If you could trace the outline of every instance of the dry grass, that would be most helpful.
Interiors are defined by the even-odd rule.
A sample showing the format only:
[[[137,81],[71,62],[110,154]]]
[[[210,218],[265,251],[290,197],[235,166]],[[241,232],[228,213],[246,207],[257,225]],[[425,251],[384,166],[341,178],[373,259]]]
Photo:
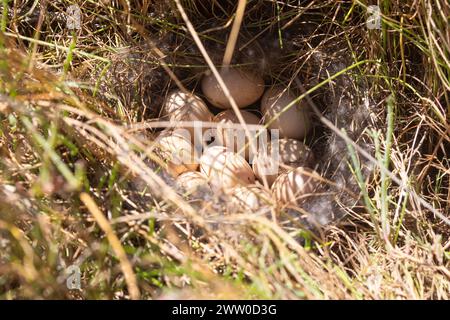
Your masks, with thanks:
[[[78,1],[82,14],[81,29],[73,31],[66,29],[66,8],[75,1],[3,1],[0,43],[0,299],[34,298],[97,299],[163,298],[312,299],[449,299],[450,285],[450,125],[450,28],[448,22],[450,6],[446,0],[379,1],[383,18],[381,31],[366,29],[366,1],[308,1],[299,6],[298,1],[248,1],[232,64],[249,62],[266,74],[266,83],[283,82],[298,90],[299,96],[318,110],[317,126],[309,142],[319,160],[317,169],[329,185],[326,193],[310,201],[304,211],[284,210],[273,220],[264,213],[230,212],[223,196],[202,194],[187,198],[174,187],[172,180],[158,167],[164,165],[153,152],[154,130],[142,128],[154,125],[166,93],[178,86],[198,91],[198,80],[208,67],[192,36],[198,36],[215,65],[221,63],[236,6],[234,1],[180,1],[196,33],[190,32],[174,1]],[[66,270],[71,264],[81,267],[81,291],[66,289]],[[315,216],[326,224],[314,229],[301,215]]]

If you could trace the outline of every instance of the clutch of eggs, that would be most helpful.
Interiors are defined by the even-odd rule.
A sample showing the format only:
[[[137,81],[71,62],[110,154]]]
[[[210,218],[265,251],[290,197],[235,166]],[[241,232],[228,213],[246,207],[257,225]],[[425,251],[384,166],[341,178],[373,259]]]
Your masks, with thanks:
[[[179,188],[184,192],[191,194],[195,192],[200,189],[205,189],[203,190],[211,191],[208,183],[208,179],[205,174],[197,171],[188,171],[179,175],[176,179],[176,183]]]
[[[250,166],[244,158],[237,154],[230,151],[226,148],[221,146],[213,146],[206,149],[200,159],[200,170],[209,178],[210,184],[213,188],[213,190],[222,190],[226,191],[237,185],[243,185],[250,184],[255,182],[255,176]]]

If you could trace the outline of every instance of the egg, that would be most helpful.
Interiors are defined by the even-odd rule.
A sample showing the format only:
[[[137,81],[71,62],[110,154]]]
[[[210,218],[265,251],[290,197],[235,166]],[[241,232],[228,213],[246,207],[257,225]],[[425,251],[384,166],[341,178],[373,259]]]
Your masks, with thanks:
[[[179,175],[176,179],[176,184],[183,192],[192,193],[200,189],[204,189],[210,191],[210,188],[208,184],[208,179],[205,174],[197,171],[188,171]]]
[[[239,108],[243,108],[252,104],[259,100],[264,91],[264,82],[263,78],[255,73],[242,68],[234,67],[229,67],[218,70],[231,95]],[[230,109],[232,108],[231,104],[225,95],[215,77],[210,71],[209,73],[204,76],[201,82],[202,91],[209,102],[217,108],[226,109]]]
[[[201,98],[191,93],[187,93],[177,90],[170,93],[166,99],[162,109],[162,116],[172,122],[183,121],[187,122],[192,121],[208,122],[212,121],[213,115]],[[188,129],[191,135],[191,141],[194,142],[194,126],[184,127]],[[202,132],[206,129],[203,128],[201,132]]]
[[[226,148],[221,146],[214,146],[206,149],[200,159],[200,170],[209,178],[210,183],[214,190],[227,190],[239,184],[245,185],[250,184],[255,182],[255,177],[250,166],[244,158],[230,151]]]
[[[275,199],[281,204],[292,205],[299,205],[310,195],[314,192],[318,184],[318,175],[311,169],[303,167],[298,167],[300,168],[293,169],[287,172],[280,174],[273,184],[271,189]]]
[[[273,203],[273,201],[271,193],[262,187],[257,185],[250,185],[246,186],[240,186],[233,188],[230,195],[231,199],[231,209],[241,211],[246,211],[252,213],[260,210],[265,207],[269,208]]]
[[[265,177],[269,186],[271,186],[279,174],[286,171],[285,166],[296,168],[297,167],[308,167],[313,165],[314,156],[310,148],[300,141],[295,139],[277,139],[279,140],[274,140],[267,146],[267,150],[262,150],[253,158],[252,167],[256,177],[262,182]],[[276,154],[272,154],[272,152],[277,152]]]
[[[166,169],[175,177],[186,171],[195,171],[199,166],[194,147],[188,138],[176,132],[163,131],[156,140],[157,146],[159,149],[161,158],[165,161],[167,165]]]
[[[279,165],[279,161],[273,159],[267,151],[263,152],[259,151],[253,159],[252,166],[254,173],[256,178],[263,183],[267,182],[265,183],[270,187],[278,176],[281,171],[281,167]]]
[[[228,124],[237,124],[240,126],[238,118],[232,109],[228,109],[218,114],[213,119],[214,122],[224,125],[224,129],[218,126],[216,139],[218,143],[245,157],[248,161],[250,157],[252,149],[249,143],[249,140],[243,127],[234,129],[225,127]],[[246,124],[253,125],[258,125],[260,122],[260,118],[254,114],[245,110],[241,110],[242,117],[243,117]],[[251,140],[255,147],[257,146],[256,135],[257,131],[249,129],[251,137],[256,138]]]
[[[261,110],[264,122],[268,127],[268,129],[278,129],[280,138],[303,139],[310,130],[312,126],[311,121],[311,116],[307,106],[303,101],[293,105],[283,113],[281,113],[283,109],[296,99],[294,95],[286,89],[281,87],[273,87],[266,91],[261,100]],[[276,118],[275,118],[278,114],[280,115]]]

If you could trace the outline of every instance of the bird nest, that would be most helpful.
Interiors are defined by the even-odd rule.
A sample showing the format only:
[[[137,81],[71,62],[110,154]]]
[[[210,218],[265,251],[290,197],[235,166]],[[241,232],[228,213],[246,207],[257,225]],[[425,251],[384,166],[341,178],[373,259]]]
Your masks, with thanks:
[[[177,185],[176,179],[165,170],[165,166],[146,155],[145,164],[154,171],[183,198],[189,202],[201,216],[215,226],[226,216],[237,214],[254,214],[267,217],[293,233],[305,229],[315,229],[339,222],[347,213],[360,210],[360,189],[351,156],[356,147],[372,153],[374,149],[372,139],[366,135],[368,128],[375,128],[376,110],[363,70],[352,65],[352,54],[347,39],[338,37],[338,26],[321,26],[314,18],[314,14],[320,11],[320,7],[310,9],[283,26],[259,23],[276,15],[276,7],[259,4],[247,12],[240,31],[232,61],[232,66],[241,66],[263,75],[266,90],[276,85],[281,85],[301,97],[301,102],[309,106],[312,114],[313,128],[302,141],[313,151],[315,163],[303,164],[317,171],[321,186],[308,196],[301,206],[273,204],[258,210],[237,208],[231,204],[226,192],[209,192],[205,189],[189,194]],[[145,41],[130,46],[112,55],[113,64],[106,76],[105,88],[111,98],[106,98],[108,102],[123,106],[133,133],[150,143],[166,128],[158,123],[168,119],[163,117],[162,107],[172,92],[182,89],[198,96],[206,103],[213,114],[223,111],[210,104],[201,88],[201,80],[210,70],[192,35],[166,32],[157,39],[147,36]],[[236,8],[230,5],[219,12],[204,12],[199,8],[187,15],[208,54],[216,66],[220,66],[228,39],[230,18]],[[137,178],[130,185],[140,195],[136,201],[144,202],[165,200],[165,196],[150,188],[144,180]],[[364,158],[356,160],[363,180],[370,176],[371,167]],[[261,116],[259,100],[242,110]],[[173,23],[186,23],[180,16],[174,15]],[[152,151],[159,150],[154,146],[148,146]],[[183,209],[177,208],[175,212],[182,213]],[[352,45],[357,48],[357,40]]]

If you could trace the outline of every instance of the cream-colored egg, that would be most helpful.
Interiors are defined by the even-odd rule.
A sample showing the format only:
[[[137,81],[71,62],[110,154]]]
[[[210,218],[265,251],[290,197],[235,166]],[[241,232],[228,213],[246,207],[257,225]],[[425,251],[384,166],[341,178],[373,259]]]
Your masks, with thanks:
[[[200,171],[207,175],[214,190],[226,190],[240,184],[244,185],[254,183],[255,181],[255,177],[251,168],[244,158],[230,151],[226,148],[221,146],[214,146],[206,149],[200,159]]]
[[[255,176],[261,183],[266,183],[270,187],[281,172],[281,168],[278,160],[274,160],[268,152],[263,152],[259,151],[253,159],[252,166]]]
[[[201,188],[207,190],[211,190],[208,183],[208,179],[205,174],[197,171],[189,171],[183,173],[176,178],[176,183],[179,188],[185,192],[192,193],[196,191]]]
[[[279,139],[273,141],[267,146],[267,150],[261,151],[253,158],[252,167],[256,177],[262,182],[265,177],[269,186],[271,186],[279,174],[286,171],[286,165],[293,168],[302,167],[308,167],[312,166],[314,160],[314,156],[310,148],[300,141],[293,139]]]
[[[273,87],[266,91],[261,101],[261,111],[263,116],[263,120],[269,129],[278,129],[280,138],[286,138],[301,139],[305,137],[312,127],[310,111],[305,102],[302,102],[294,104],[290,108],[283,112],[284,108],[294,101],[296,98],[288,89],[279,87]]]
[[[219,72],[231,95],[239,108],[243,108],[256,102],[262,95],[264,91],[264,81],[262,77],[254,73],[242,68],[229,67],[220,69]],[[212,105],[222,109],[228,109],[232,108],[230,103],[213,74],[210,72],[204,76],[201,83],[202,91],[205,96]]]
[[[198,167],[198,161],[194,147],[188,138],[176,132],[163,131],[156,140],[157,147],[160,151],[160,155],[167,165],[167,169],[173,176],[177,176],[186,171],[195,171]]]
[[[172,122],[191,122],[195,121],[204,122],[208,122],[212,121],[213,115],[201,98],[191,93],[185,93],[179,90],[176,90],[169,94],[162,108],[162,116]],[[194,129],[194,125],[183,126],[188,130],[191,135],[191,141],[194,141],[193,137],[195,133]],[[203,126],[199,133],[204,131],[205,127]]]
[[[235,210],[244,211],[250,213],[260,210],[266,207],[268,210],[274,203],[271,193],[267,190],[260,186],[256,185],[250,185],[246,186],[239,186],[232,189],[231,196],[231,207]]]
[[[252,150],[244,128],[240,124],[236,115],[232,109],[228,109],[218,114],[213,119],[213,121],[218,123],[217,134],[216,138],[218,143],[226,147],[244,157],[248,160]],[[260,118],[252,113],[247,111],[241,110],[242,117],[243,117],[246,124],[253,125],[258,125],[260,122]],[[249,129],[250,135],[252,139],[250,140],[254,145],[256,151],[257,145],[257,130],[253,130]],[[227,124],[237,124],[232,128],[227,128]]]
[[[281,174],[274,182],[271,189],[275,199],[281,204],[294,205],[299,205],[311,195],[315,190],[318,184],[318,174],[314,171],[308,168],[302,167],[297,168]]]

